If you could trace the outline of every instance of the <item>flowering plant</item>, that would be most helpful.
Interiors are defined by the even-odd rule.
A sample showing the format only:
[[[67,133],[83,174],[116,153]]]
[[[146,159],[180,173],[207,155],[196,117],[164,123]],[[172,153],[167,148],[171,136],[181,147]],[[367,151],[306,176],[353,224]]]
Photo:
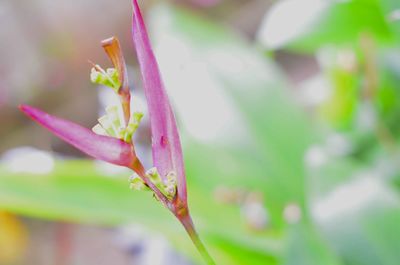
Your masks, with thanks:
[[[105,70],[98,65],[93,64],[91,75],[92,82],[109,87],[120,97],[120,106],[110,106],[106,108],[106,115],[98,119],[99,123],[90,130],[70,121],[53,116],[33,107],[21,104],[20,109],[28,116],[49,130],[60,138],[88,155],[100,160],[132,169],[134,172],[130,179],[131,188],[137,190],[148,190],[153,192],[155,197],[168,209],[172,212],[185,228],[193,242],[208,264],[214,264],[213,260],[200,240],[191,218],[187,201],[186,181],[181,144],[175,118],[159,71],[157,62],[153,53],[145,25],[137,1],[133,0],[133,21],[132,34],[136,52],[141,71],[148,107],[151,127],[152,151],[154,167],[146,171],[135,151],[135,147],[132,137],[139,125],[143,114],[139,112],[131,113],[131,95],[129,87],[126,65],[118,39],[114,37],[104,40],[102,44],[114,67]]]

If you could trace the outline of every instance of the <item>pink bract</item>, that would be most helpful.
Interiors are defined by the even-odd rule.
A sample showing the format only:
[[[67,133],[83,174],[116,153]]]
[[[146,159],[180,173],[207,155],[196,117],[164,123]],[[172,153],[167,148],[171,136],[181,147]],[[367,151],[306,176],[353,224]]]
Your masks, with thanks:
[[[90,156],[113,164],[129,167],[137,160],[133,148],[133,146],[121,140],[111,137],[98,135],[93,132],[92,131],[77,124],[51,115],[31,106],[21,105],[20,108],[24,113],[63,140]]]
[[[173,172],[177,174],[177,194],[180,202],[186,204],[187,199],[186,182],[182,150],[176,122],[161,76],[156,59],[152,50],[147,31],[137,1],[133,0],[133,25],[132,32],[137,56],[140,66],[144,89],[145,91],[150,118],[152,139],[152,146],[153,162],[161,176],[165,178],[168,173]]]

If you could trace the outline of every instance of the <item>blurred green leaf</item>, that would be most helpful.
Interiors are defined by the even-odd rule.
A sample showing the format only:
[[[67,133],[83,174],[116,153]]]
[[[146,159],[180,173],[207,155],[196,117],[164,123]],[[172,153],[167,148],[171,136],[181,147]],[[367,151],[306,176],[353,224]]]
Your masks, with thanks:
[[[151,193],[132,192],[129,188],[127,177],[110,177],[100,173],[94,166],[92,161],[71,161],[67,162],[58,162],[53,172],[46,175],[39,175],[24,173],[10,173],[3,164],[0,173],[0,204],[2,208],[26,214],[50,219],[61,218],[75,221],[114,225],[134,220],[141,221],[147,221],[148,217],[152,215],[169,220],[167,211],[151,199]],[[147,215],[138,214],[143,212]]]
[[[362,172],[350,182],[344,183],[336,188],[323,199],[319,198],[316,218],[317,222],[322,232],[334,248],[342,257],[345,264],[356,265],[366,265],[373,264],[392,265],[397,264],[400,257],[398,250],[398,239],[400,235],[400,229],[398,225],[400,214],[400,201],[398,195],[381,180],[370,176],[364,176]],[[345,205],[338,200],[346,201]]]
[[[398,40],[400,40],[400,21],[399,17],[400,11],[400,5],[399,1],[395,0],[381,0],[380,3],[383,11],[386,16],[390,28],[395,35],[397,39],[397,47],[398,45]]]
[[[331,97],[321,105],[320,111],[322,116],[332,124],[336,129],[349,129],[353,125],[359,98],[359,78],[355,73],[351,73],[337,67],[330,70],[329,75],[333,87],[332,88],[333,91]]]
[[[25,215],[52,220],[66,220],[84,223],[107,225],[119,225],[134,222],[142,224],[163,233],[183,251],[198,259],[199,257],[184,231],[172,215],[155,200],[149,192],[134,192],[129,189],[128,176],[107,176],[99,172],[91,161],[68,161],[64,162],[57,162],[54,171],[46,175],[36,175],[24,173],[10,173],[4,166],[0,167],[0,208]],[[239,209],[216,203],[210,191],[202,190],[190,184],[190,198],[194,219],[200,233],[206,243],[212,245],[211,252],[215,252],[217,259],[221,258],[221,264],[243,264],[238,261],[243,259],[243,253],[254,253],[258,258],[252,264],[264,264],[256,261],[262,259],[274,261],[279,253],[279,238],[267,240],[260,235],[251,234],[241,222]],[[232,242],[230,246],[224,245],[227,241]],[[225,259],[233,262],[223,263]],[[221,214],[225,218],[220,218]],[[229,248],[229,252],[224,251]]]
[[[336,254],[331,250],[327,244],[317,233],[312,226],[302,223],[291,226],[288,230],[288,245],[287,252],[284,257],[284,261],[283,264],[288,265],[318,265],[322,264],[327,265],[337,265],[342,264],[339,260]]]
[[[397,227],[400,220],[400,208],[390,209],[378,209],[371,209],[369,212],[362,215],[344,219],[340,219],[336,225],[331,224],[327,229],[329,234],[330,239],[344,259],[346,264],[357,265],[379,264],[386,265],[393,265],[397,264],[400,257],[398,250],[398,239],[400,235],[400,229]],[[337,224],[341,223],[340,228]]]
[[[274,19],[266,19],[260,31],[260,40],[267,45],[271,43],[276,45],[288,47],[294,50],[311,52],[327,44],[346,44],[353,45],[357,44],[361,34],[366,33],[370,34],[375,39],[385,43],[393,40],[393,34],[386,21],[386,15],[383,11],[380,5],[380,1],[374,0],[325,1],[307,0],[287,0],[280,1],[275,5],[280,8],[272,9],[274,13]],[[284,38],[278,42],[272,38],[278,38],[271,33],[278,32],[280,27],[285,27],[291,24],[294,28],[298,25],[305,25],[297,32],[293,32],[291,36]],[[297,12],[300,6],[309,9],[315,9],[315,12],[305,15],[301,12]],[[286,29],[282,34],[288,34]]]
[[[375,100],[377,111],[384,125],[386,126],[393,136],[398,137],[400,130],[400,125],[397,118],[400,117],[400,88],[398,85],[400,81],[400,66],[399,62],[400,58],[398,49],[394,49],[392,50],[383,50],[380,55],[379,72],[380,81]]]

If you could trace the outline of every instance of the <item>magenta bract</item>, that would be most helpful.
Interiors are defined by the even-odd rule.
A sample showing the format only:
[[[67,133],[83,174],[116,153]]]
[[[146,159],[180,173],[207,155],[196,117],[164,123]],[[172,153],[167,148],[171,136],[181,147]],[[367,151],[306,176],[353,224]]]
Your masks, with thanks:
[[[113,164],[129,167],[137,160],[132,145],[118,139],[110,137],[98,135],[92,132],[92,131],[77,124],[51,115],[33,107],[25,105],[21,105],[20,108],[24,113],[63,140],[90,156]]]
[[[133,0],[133,25],[132,32],[137,56],[140,66],[143,83],[147,101],[150,118],[152,139],[152,146],[153,162],[161,176],[165,178],[168,173],[175,172],[177,176],[177,194],[180,201],[186,204],[186,183],[181,144],[175,119],[169,101],[154,54],[152,50],[147,32],[137,1]]]

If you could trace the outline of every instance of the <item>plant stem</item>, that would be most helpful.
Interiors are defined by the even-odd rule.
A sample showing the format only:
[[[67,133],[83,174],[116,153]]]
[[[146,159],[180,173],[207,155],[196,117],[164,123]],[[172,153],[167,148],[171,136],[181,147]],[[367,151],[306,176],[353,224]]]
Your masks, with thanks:
[[[213,259],[210,255],[205,247],[196,231],[192,220],[190,215],[188,214],[186,215],[181,217],[177,216],[179,220],[182,224],[190,237],[195,246],[204,259],[208,265],[216,265],[216,264]]]
[[[139,159],[137,159],[134,164],[131,165],[131,169],[135,171],[154,193],[157,197],[164,205],[168,209],[174,214],[184,227],[193,243],[208,265],[216,265],[213,259],[210,255],[205,247],[196,231],[192,220],[188,210],[187,205],[181,207],[177,207],[176,200],[175,203],[170,201],[147,177],[143,166]]]

